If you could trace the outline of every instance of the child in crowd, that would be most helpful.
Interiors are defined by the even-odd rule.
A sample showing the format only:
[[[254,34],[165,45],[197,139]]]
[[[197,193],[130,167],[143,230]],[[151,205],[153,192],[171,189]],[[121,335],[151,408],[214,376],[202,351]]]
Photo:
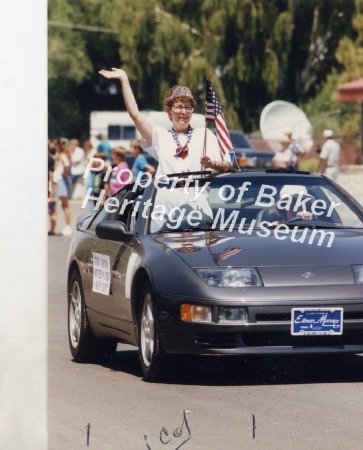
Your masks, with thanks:
[[[88,173],[86,190],[87,192],[90,187],[92,190],[90,195],[93,196],[98,197],[103,189],[105,189],[105,183],[103,180],[105,176],[107,168],[105,164],[104,170],[98,171],[91,171]],[[96,212],[94,208],[97,202],[98,201],[94,200],[88,202],[89,210],[90,214]],[[106,155],[103,153],[95,153],[94,158],[106,160]],[[96,169],[99,165],[98,161],[93,161],[92,168]],[[102,202],[102,204],[105,199],[105,194]]]
[[[108,196],[112,196],[126,185],[132,181],[132,177],[127,163],[125,159],[126,157],[126,149],[122,147],[116,147],[112,149],[112,157],[113,169],[109,178],[107,182],[106,188]]]
[[[135,179],[140,172],[148,172],[152,175],[156,174],[153,166],[148,163],[143,151],[143,149],[140,144],[140,139],[133,139],[130,143],[131,154],[135,157],[134,163],[132,169]]]
[[[90,139],[87,139],[83,144],[83,149],[85,153],[85,159],[87,164],[89,160],[92,156],[93,158],[97,152],[95,148],[94,148]]]

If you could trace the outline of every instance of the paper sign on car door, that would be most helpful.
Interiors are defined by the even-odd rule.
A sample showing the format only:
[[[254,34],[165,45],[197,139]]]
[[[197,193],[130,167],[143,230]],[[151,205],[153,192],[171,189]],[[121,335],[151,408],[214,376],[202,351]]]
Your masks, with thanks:
[[[92,290],[97,293],[100,293],[105,295],[109,295],[110,291],[110,278],[111,280],[110,271],[110,257],[107,255],[103,255],[98,253],[92,252],[93,256],[93,285]]]

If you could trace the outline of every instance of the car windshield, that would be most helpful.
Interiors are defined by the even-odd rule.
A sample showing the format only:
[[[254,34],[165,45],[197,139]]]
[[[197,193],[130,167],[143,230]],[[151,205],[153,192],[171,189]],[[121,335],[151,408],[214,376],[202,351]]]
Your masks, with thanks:
[[[171,179],[168,185],[163,184],[163,189],[156,189],[154,200],[150,212],[150,225],[149,229],[150,233],[201,230],[220,230],[273,228],[285,223],[289,228],[303,227],[308,228],[363,228],[363,217],[360,211],[326,179],[304,175],[284,175],[268,174],[252,177],[247,176],[223,176],[201,179]]]

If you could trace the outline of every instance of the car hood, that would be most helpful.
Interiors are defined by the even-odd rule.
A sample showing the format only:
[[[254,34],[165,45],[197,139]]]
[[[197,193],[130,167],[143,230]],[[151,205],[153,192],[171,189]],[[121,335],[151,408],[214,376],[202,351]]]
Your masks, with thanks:
[[[346,230],[321,230],[326,231],[334,231],[334,239],[329,248],[327,238],[319,245],[318,235],[309,245],[313,230],[309,230],[303,243],[291,242],[291,234],[286,236],[286,240],[279,240],[274,236],[273,232],[267,237],[258,236],[255,231],[248,235],[241,235],[237,230],[232,232],[223,231],[169,233],[155,236],[154,239],[184,260],[191,268],[241,266],[257,267],[263,279],[264,285],[277,285],[296,284],[296,277],[305,279],[304,284],[350,284],[355,283],[351,264],[363,264],[363,230],[344,229]],[[297,240],[302,234],[296,234]]]

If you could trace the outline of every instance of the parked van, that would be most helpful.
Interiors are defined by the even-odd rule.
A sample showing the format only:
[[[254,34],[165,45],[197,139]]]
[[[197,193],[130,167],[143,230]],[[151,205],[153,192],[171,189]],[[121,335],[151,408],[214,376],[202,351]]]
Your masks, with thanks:
[[[96,136],[100,134],[105,134],[112,148],[116,146],[124,146],[128,151],[130,139],[142,137],[136,129],[132,120],[126,111],[92,111],[90,117],[90,138],[94,147],[97,148],[98,142]],[[149,110],[151,111],[141,111],[149,117],[151,121],[167,129],[171,129],[171,123],[166,112]],[[205,125],[205,116],[202,114],[193,113],[191,123],[192,128],[203,128]]]

